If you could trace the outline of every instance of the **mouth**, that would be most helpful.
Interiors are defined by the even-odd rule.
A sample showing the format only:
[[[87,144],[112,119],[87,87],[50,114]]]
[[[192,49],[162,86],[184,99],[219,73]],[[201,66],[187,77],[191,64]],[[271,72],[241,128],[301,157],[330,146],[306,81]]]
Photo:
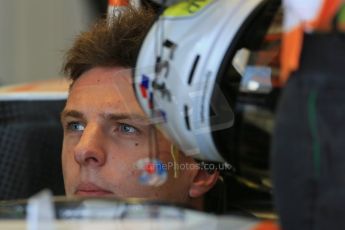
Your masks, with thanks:
[[[77,188],[75,194],[75,195],[80,196],[105,196],[114,195],[113,192],[110,191],[102,188],[92,183],[81,183]]]

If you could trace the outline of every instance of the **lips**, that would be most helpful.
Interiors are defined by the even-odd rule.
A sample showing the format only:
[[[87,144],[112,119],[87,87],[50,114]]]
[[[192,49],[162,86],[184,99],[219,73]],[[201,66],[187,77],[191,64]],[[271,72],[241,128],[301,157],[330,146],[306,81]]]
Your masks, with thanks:
[[[75,195],[80,196],[107,196],[112,195],[114,194],[110,191],[102,188],[92,183],[88,183],[90,182],[86,183],[82,183],[78,186],[76,190]]]

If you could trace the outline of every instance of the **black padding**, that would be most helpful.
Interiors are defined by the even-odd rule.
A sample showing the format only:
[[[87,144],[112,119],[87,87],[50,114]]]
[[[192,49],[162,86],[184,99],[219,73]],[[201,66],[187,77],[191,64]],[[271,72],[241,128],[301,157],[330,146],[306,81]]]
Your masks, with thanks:
[[[0,200],[8,199],[27,198],[32,195],[45,188],[51,189],[55,195],[62,195],[64,194],[61,164],[62,128],[60,124],[60,113],[65,105],[65,100],[53,100],[51,101],[0,101]]]
[[[275,201],[283,229],[345,229],[344,217],[345,213],[345,125],[344,121],[345,115],[345,38],[344,34],[332,33],[319,34],[305,34],[304,45],[300,62],[300,68],[290,78],[282,96],[278,110],[273,142],[272,157]]]

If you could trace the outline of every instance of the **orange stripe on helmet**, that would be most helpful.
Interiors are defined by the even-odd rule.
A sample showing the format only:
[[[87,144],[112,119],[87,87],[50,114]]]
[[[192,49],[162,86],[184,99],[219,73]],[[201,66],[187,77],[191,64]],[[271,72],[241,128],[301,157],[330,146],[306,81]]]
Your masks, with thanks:
[[[252,230],[280,230],[280,229],[277,223],[270,221],[266,221],[262,222],[255,226]]]
[[[128,6],[129,4],[129,0],[108,0],[108,5],[111,6]]]

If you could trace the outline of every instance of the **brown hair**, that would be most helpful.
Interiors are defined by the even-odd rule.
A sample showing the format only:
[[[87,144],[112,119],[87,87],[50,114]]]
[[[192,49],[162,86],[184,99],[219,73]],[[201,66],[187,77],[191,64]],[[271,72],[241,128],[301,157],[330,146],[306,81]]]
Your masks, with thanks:
[[[63,73],[74,82],[81,75],[85,72],[94,67],[106,67],[119,66],[123,67],[134,68],[139,51],[144,38],[154,20],[155,16],[154,12],[149,9],[140,9],[128,8],[113,18],[111,22],[104,20],[104,19],[95,24],[90,30],[79,35],[71,49],[66,53],[65,60],[63,67]]]

